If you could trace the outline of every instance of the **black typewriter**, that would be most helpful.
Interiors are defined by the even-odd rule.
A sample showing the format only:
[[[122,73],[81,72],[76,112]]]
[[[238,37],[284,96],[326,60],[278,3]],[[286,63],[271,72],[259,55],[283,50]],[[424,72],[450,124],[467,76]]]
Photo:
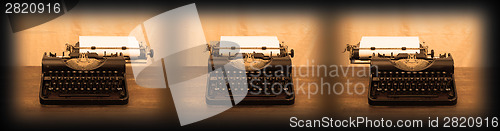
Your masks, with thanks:
[[[428,54],[427,47],[420,44],[419,48],[408,48],[404,47],[396,48],[379,48],[375,47],[365,48],[360,48],[359,45],[348,45],[346,50],[351,52],[350,59],[352,63],[370,64],[370,69],[371,77],[369,85],[368,96],[369,104],[374,105],[455,105],[457,102],[457,91],[455,87],[454,70],[454,63],[451,54],[435,54],[433,49]],[[376,53],[376,50],[397,50],[389,55]],[[372,56],[361,56],[360,50],[364,50],[372,52]],[[398,51],[418,50],[420,52],[410,53],[394,53]]]
[[[66,55],[58,56],[54,53],[45,53],[42,60],[42,70],[39,99],[41,104],[123,104],[127,104],[129,98],[127,89],[126,76],[125,59],[121,53],[112,54],[105,56],[101,56],[94,53],[80,53],[76,51]]]
[[[236,44],[231,47],[221,47],[219,42],[213,42],[207,45],[210,51],[210,55],[208,64],[209,76],[207,83],[206,103],[211,104],[226,104],[230,101],[233,105],[238,104],[293,104],[295,99],[292,77],[292,71],[291,67],[292,63],[291,59],[294,55],[293,49],[288,52],[288,47],[283,45],[283,43],[279,44],[279,48],[261,47],[240,47]],[[247,51],[246,53],[240,50],[270,50],[272,49],[279,51],[275,54],[268,54],[252,52],[250,53]],[[221,50],[231,50],[238,53],[228,54],[224,55]]]

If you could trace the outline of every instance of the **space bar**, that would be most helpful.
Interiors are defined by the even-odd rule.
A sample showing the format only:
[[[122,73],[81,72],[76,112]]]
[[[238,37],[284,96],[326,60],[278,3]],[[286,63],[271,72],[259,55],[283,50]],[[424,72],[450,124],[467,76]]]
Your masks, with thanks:
[[[111,95],[107,94],[61,94],[58,96],[63,97],[108,97]]]
[[[388,95],[388,97],[438,97],[438,95]]]

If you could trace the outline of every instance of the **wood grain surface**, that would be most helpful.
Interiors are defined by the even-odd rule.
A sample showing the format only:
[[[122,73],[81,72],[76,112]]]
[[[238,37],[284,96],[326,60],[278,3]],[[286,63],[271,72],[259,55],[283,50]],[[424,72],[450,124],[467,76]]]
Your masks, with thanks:
[[[484,111],[484,89],[481,84],[481,74],[478,68],[456,68],[455,73],[458,96],[458,104],[453,106],[369,106],[366,93],[358,94],[349,94],[345,93],[340,95],[334,94],[318,93],[311,95],[307,92],[315,92],[320,89],[326,88],[314,88],[308,87],[309,83],[329,82],[332,84],[338,82],[343,83],[347,81],[368,84],[368,77],[305,77],[295,76],[294,81],[296,93],[296,101],[294,105],[252,105],[236,106],[222,113],[188,126],[189,127],[197,127],[226,125],[233,126],[248,126],[249,122],[264,126],[268,125],[280,127],[288,127],[290,117],[294,116],[300,119],[320,119],[325,116],[342,118],[359,116],[393,118],[413,118],[426,119],[430,116],[476,116]],[[89,125],[111,127],[115,124],[117,128],[138,127],[178,127],[179,123],[169,88],[147,88],[137,85],[133,77],[127,77],[130,100],[128,105],[41,105],[38,100],[41,67],[36,66],[32,67],[18,67],[16,86],[11,96],[12,100],[10,111],[15,123],[25,126],[42,127],[65,126],[80,126]],[[128,76],[132,76],[132,69],[128,65],[127,72]],[[192,85],[204,85],[198,83]]]

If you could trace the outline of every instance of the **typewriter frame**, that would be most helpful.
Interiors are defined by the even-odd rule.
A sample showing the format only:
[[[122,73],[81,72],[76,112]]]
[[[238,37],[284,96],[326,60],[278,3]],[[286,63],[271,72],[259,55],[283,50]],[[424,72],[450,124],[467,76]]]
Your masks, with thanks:
[[[271,62],[260,68],[259,70],[272,68],[274,67],[269,66],[275,64],[277,65],[292,66],[292,62],[291,59],[294,55],[294,51],[292,48],[288,53],[288,47],[282,42],[279,48],[281,53],[277,56],[265,56],[260,53],[240,53],[228,56],[223,56],[219,55],[219,49],[233,49],[231,50],[240,49],[272,49],[264,47],[260,48],[238,48],[240,47],[223,48],[219,47],[220,41],[213,41],[207,44],[207,50],[211,53],[208,62],[208,68],[209,74],[220,68],[223,72],[225,78],[227,78],[226,70],[224,66],[229,61],[238,55],[241,55],[243,58],[259,56],[270,60]],[[278,95],[274,96],[244,96],[239,103],[235,103],[234,97],[232,93],[228,96],[223,96],[228,98],[215,98],[209,94],[210,79],[207,80],[206,103],[210,105],[220,105],[227,104],[228,100],[234,105],[291,105],[295,103],[295,95],[293,81],[292,71],[291,67],[285,69],[289,76],[286,81],[292,84],[289,89],[292,95],[287,95],[286,91]],[[231,88],[227,80],[225,80],[227,89]],[[247,77],[249,76],[248,72],[244,72]],[[230,92],[228,89],[228,95]]]
[[[369,48],[359,48],[359,42],[358,45],[350,45],[348,44],[344,52],[348,51],[350,55],[349,59],[351,64],[370,64],[370,77],[368,93],[368,103],[371,105],[378,105],[382,106],[386,105],[401,105],[405,106],[416,105],[456,105],[458,99],[454,74],[454,63],[451,54],[442,54],[436,55],[432,49],[428,54],[428,47],[420,43],[420,48],[413,48],[420,50],[420,53],[411,54],[403,53],[396,55],[392,54],[389,56],[378,54],[374,54],[371,56],[363,58],[359,57],[359,50],[364,49],[375,50],[380,48],[373,47]],[[444,94],[437,94],[437,99],[429,99],[432,98],[436,98],[436,95],[429,95],[427,98],[425,94],[421,96],[415,95],[393,95],[394,97],[384,94],[377,94],[373,86],[374,76],[376,72],[381,72],[378,70],[389,70],[389,71],[414,73],[427,72],[444,71],[451,74],[451,80],[450,85],[452,93],[448,93],[448,98],[443,100]],[[429,61],[431,63],[422,69],[412,69],[414,68],[402,69],[403,67],[396,67],[395,61],[402,59],[416,59]],[[403,48],[382,48],[385,49],[405,50],[410,48],[401,47]],[[382,98],[376,98],[380,95],[385,96]],[[373,68],[377,65],[377,69]],[[403,76],[398,78],[404,78]]]
[[[401,70],[400,72],[412,73],[413,76],[419,73],[430,72],[434,73],[445,71],[448,73],[451,73],[450,79],[451,81],[449,86],[451,87],[452,94],[448,93],[449,94],[442,94],[430,95],[426,97],[414,95],[415,96],[409,95],[397,95],[392,98],[388,96],[390,95],[384,94],[373,94],[380,92],[376,92],[373,84],[374,79],[374,75],[379,75],[374,72],[380,71],[380,66],[378,66],[378,69],[373,69],[376,67],[371,66],[370,71],[371,71],[370,76],[368,95],[368,101],[370,105],[431,105],[455,105],[458,99],[455,81],[453,68],[446,70],[438,70],[441,69],[449,68],[449,62],[453,63],[453,59],[452,59],[451,55],[446,58],[439,58],[434,60],[427,68],[427,69],[415,71],[407,71]],[[376,57],[371,60],[371,65],[382,65],[386,64],[381,68],[390,68],[384,70],[397,70],[397,67],[393,66],[386,66],[392,61],[388,58],[378,58]],[[401,76],[397,78],[402,78]]]
[[[70,70],[77,71],[69,67],[62,65],[65,65],[64,59],[69,59],[74,58],[80,54],[80,53],[71,52],[68,56],[56,56],[56,54],[49,53],[44,55],[42,63],[42,70],[40,87],[39,96],[39,100],[41,104],[46,105],[123,105],[128,104],[129,97],[127,81],[126,72],[125,58],[121,55],[116,54],[104,57],[98,55],[94,53],[86,53],[90,57],[104,59],[105,62],[96,69],[111,69],[117,66],[122,66],[123,72],[123,77],[122,81],[123,89],[123,94],[119,94],[119,96],[116,93],[109,96],[98,96],[100,95],[92,96],[85,96],[88,94],[84,94],[81,96],[76,95],[74,96],[69,95],[68,97],[62,96],[55,98],[49,98],[50,93],[51,92],[47,93],[43,85],[46,66],[47,68],[51,65],[61,65],[55,68],[60,68],[63,70]],[[113,99],[102,99],[107,97],[113,97]],[[119,97],[118,99],[115,97]]]

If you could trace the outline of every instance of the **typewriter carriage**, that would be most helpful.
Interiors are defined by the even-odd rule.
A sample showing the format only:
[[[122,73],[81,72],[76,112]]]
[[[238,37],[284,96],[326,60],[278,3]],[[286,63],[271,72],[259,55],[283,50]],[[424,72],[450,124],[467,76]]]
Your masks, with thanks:
[[[219,58],[227,60],[226,64],[227,63],[231,63],[229,62],[234,61],[243,60],[244,63],[247,71],[253,71],[262,69],[267,66],[273,61],[280,61],[280,59],[290,59],[294,57],[294,50],[292,49],[291,48],[289,52],[288,50],[288,46],[283,43],[285,42],[281,42],[279,48],[271,48],[263,46],[264,47],[239,47],[237,43],[229,42],[235,46],[227,47],[220,47],[220,41],[213,41],[209,43],[207,43],[207,49],[210,53],[210,58],[208,59],[219,59]],[[241,49],[257,49],[261,50],[272,49],[279,49],[281,53],[279,53],[275,56],[274,57],[272,53],[269,55],[265,55],[262,53],[235,53],[231,54],[230,52],[227,56],[222,55],[219,51],[221,49],[229,49],[234,50],[237,52]],[[223,65],[225,64],[219,63]]]
[[[137,49],[140,51],[139,56],[138,56],[135,58],[131,58],[131,56],[127,56],[122,54],[122,52],[108,52],[104,51],[104,54],[100,54],[100,56],[104,57],[115,56],[119,54],[119,55],[123,55],[126,61],[126,62],[130,63],[132,59],[144,59],[153,58],[154,56],[154,50],[149,46],[142,44],[142,42],[140,43],[138,48],[134,47],[128,47],[124,46],[120,47],[99,47],[95,46],[87,47],[80,47],[80,43],[78,42],[73,45],[67,43],[65,44],[67,52],[72,53],[80,54],[80,49],[85,49],[96,50],[101,49],[99,50],[105,49],[109,49],[113,50],[117,49],[122,50]],[[86,52],[81,52],[84,53]]]

